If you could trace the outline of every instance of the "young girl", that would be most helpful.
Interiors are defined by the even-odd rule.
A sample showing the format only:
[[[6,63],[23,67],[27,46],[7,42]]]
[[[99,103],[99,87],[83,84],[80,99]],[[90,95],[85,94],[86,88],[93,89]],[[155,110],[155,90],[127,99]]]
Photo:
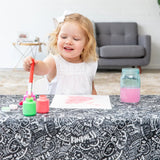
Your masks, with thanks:
[[[93,94],[97,94],[94,85],[94,79],[97,69],[96,41],[95,41],[92,24],[90,20],[82,15],[77,13],[73,13],[75,14],[70,14],[65,16],[63,21],[59,23],[56,29],[50,36],[49,46],[51,51],[58,53],[54,55],[52,54],[48,55],[43,61],[35,61],[35,65],[34,72],[37,75],[47,75],[48,82],[50,82],[56,77],[57,81],[56,90],[54,94],[83,95]],[[32,62],[32,57],[25,58],[23,66],[25,71],[30,71],[30,67]]]

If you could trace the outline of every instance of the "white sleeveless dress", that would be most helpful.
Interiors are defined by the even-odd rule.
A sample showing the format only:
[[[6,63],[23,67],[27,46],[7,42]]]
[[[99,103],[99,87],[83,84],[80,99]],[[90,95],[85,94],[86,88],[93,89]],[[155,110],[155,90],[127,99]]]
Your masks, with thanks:
[[[52,55],[55,61],[57,70],[57,74],[54,80],[54,85],[52,85],[52,82],[50,83],[49,88],[49,94],[68,95],[88,95],[92,94],[92,82],[94,79],[97,69],[97,65],[98,65],[97,61],[95,62],[90,62],[72,63],[67,61],[60,55]],[[55,82],[56,79],[56,84]]]

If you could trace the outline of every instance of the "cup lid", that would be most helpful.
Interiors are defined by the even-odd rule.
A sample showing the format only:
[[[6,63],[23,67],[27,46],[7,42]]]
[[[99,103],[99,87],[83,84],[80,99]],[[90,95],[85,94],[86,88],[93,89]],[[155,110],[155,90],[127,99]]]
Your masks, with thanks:
[[[125,72],[128,73],[135,73],[139,74],[139,69],[137,68],[122,68],[122,72],[125,73]]]

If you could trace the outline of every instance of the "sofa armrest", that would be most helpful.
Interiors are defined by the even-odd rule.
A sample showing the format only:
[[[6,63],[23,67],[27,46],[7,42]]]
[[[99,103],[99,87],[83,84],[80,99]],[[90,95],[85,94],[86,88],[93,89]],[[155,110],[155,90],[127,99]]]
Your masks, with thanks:
[[[143,46],[145,50],[145,55],[146,53],[145,57],[145,61],[146,65],[149,64],[151,55],[151,36],[149,35],[139,35],[138,38],[138,45],[139,45]]]
[[[99,59],[100,56],[100,52],[99,47],[96,47],[96,52]]]

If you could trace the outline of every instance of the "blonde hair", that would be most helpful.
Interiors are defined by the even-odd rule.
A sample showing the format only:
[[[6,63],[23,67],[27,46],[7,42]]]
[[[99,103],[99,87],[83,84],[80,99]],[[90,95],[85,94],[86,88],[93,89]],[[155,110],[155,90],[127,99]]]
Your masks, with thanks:
[[[83,51],[82,52],[81,57],[82,61],[95,61],[97,60],[96,45],[96,41],[94,35],[93,27],[92,23],[88,18],[83,16],[83,15],[77,13],[73,13],[73,14],[66,15],[63,22],[59,23],[55,31],[54,32],[50,34],[49,38],[49,42],[48,46],[51,53],[54,54],[56,50],[56,52],[58,52],[57,45],[57,39],[62,26],[65,22],[75,22],[80,25],[80,26],[84,31],[86,36],[86,40],[87,42],[85,46]]]

